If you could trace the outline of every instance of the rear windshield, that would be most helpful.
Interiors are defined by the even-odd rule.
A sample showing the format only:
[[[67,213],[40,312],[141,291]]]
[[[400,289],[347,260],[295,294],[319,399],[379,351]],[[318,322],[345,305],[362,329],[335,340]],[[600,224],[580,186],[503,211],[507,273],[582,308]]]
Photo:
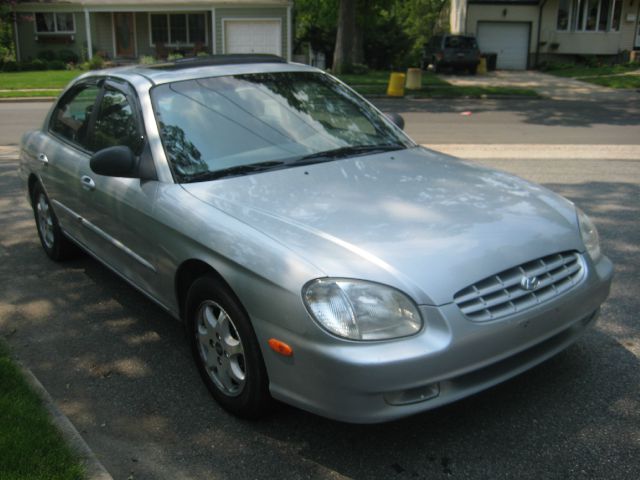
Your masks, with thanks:
[[[475,37],[458,36],[451,37],[447,37],[445,40],[445,48],[455,48],[472,49],[477,47]]]

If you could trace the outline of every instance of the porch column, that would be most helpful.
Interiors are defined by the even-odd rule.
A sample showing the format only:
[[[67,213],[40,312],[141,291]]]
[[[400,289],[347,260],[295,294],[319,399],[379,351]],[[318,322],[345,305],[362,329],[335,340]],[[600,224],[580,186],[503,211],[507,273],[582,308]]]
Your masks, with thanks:
[[[290,3],[287,8],[287,61],[291,62],[292,58],[292,6]]]
[[[16,55],[16,59],[19,63],[21,60],[20,41],[18,31],[17,16],[19,15],[14,10],[13,15],[13,25],[15,44]]]
[[[216,9],[212,7],[211,12],[211,42],[212,54],[214,55],[217,53],[216,48],[217,48],[216,39],[217,35],[216,22]]]
[[[88,59],[91,60],[93,56],[92,49],[93,51],[92,40],[92,35],[90,23],[90,15],[88,9],[84,8],[85,25],[85,29],[87,37],[87,50]]]

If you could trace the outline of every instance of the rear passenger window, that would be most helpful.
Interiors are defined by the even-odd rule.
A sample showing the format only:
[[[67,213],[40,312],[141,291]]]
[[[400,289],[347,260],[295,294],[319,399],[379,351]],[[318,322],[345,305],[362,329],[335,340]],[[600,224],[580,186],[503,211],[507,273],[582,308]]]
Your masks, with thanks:
[[[119,91],[107,89],[104,94],[100,106],[94,128],[91,145],[93,151],[95,151],[114,146],[127,146],[137,153],[141,143],[141,136],[138,130],[136,118],[134,111],[125,94]]]
[[[52,116],[50,127],[51,131],[68,140],[78,145],[86,148],[86,136],[89,122],[94,105],[100,89],[95,85],[86,85],[79,90],[67,97],[62,99],[56,108]]]

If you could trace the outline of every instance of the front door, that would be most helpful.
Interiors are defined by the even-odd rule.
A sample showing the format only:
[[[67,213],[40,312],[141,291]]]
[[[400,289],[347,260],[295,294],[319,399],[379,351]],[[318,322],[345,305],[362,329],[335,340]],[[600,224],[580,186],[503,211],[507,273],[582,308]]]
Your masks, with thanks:
[[[136,56],[134,29],[134,13],[114,13],[114,23],[116,51],[116,57],[132,58]]]

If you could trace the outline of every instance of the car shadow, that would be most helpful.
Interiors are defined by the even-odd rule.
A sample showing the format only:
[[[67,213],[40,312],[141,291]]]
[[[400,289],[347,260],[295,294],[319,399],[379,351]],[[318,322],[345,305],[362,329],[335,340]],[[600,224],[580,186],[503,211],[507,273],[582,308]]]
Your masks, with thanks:
[[[466,111],[473,111],[474,116],[485,112],[516,112],[524,124],[552,126],[589,127],[598,124],[603,125],[640,126],[640,106],[627,102],[593,102],[574,100],[559,100],[531,99],[524,97],[516,99],[487,99],[483,100],[469,99],[412,99],[396,100],[380,98],[372,100],[374,104],[384,112],[421,113],[441,114],[450,113],[460,113]]]

